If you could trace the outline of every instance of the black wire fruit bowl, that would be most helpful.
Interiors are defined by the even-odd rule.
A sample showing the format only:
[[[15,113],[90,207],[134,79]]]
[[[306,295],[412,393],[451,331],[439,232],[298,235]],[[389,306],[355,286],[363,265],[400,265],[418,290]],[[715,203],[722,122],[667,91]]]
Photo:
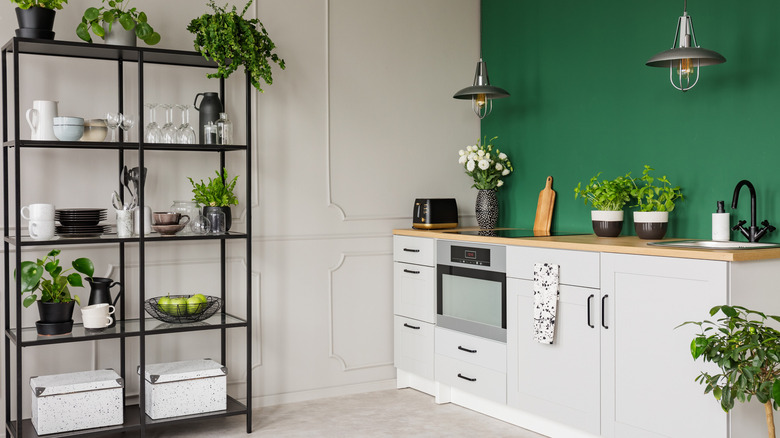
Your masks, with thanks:
[[[223,306],[220,298],[211,296],[206,296],[206,301],[204,302],[185,304],[181,303],[171,303],[167,301],[160,302],[161,299],[166,298],[170,300],[177,299],[188,299],[192,295],[169,295],[151,298],[145,300],[145,309],[148,314],[158,320],[169,323],[189,323],[202,321],[212,316]]]

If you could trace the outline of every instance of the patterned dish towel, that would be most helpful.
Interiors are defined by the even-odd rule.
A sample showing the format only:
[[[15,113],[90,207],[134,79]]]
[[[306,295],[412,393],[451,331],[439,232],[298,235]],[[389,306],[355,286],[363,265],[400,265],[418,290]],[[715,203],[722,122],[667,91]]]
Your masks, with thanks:
[[[559,265],[547,263],[534,263],[534,340],[540,343],[547,344],[553,344],[557,305],[559,294]]]

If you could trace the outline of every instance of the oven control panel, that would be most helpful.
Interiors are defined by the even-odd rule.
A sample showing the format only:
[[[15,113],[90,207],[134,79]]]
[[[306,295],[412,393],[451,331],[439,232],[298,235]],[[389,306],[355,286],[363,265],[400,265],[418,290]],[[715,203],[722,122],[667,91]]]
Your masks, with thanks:
[[[450,262],[484,266],[490,266],[490,262],[491,250],[486,248],[479,248],[467,247],[452,245],[450,248]]]

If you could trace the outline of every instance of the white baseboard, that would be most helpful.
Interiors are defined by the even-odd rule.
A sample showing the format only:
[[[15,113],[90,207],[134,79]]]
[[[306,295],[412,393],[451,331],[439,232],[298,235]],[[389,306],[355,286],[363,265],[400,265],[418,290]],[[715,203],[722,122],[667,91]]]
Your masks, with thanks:
[[[396,388],[396,379],[386,380],[334,387],[271,395],[252,397],[253,408],[300,402],[325,398],[370,392],[394,389]]]

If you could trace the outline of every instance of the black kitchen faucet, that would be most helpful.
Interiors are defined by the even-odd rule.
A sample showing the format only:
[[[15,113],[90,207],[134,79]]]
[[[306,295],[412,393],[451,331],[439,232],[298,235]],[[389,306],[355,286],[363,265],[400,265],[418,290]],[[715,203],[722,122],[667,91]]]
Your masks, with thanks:
[[[766,219],[760,223],[764,226],[759,229],[756,225],[756,194],[754,186],[747,180],[741,180],[736,186],[734,193],[731,207],[736,210],[740,190],[743,186],[747,186],[749,190],[751,199],[751,221],[749,229],[745,229],[743,226],[747,222],[744,220],[739,220],[737,225],[731,228],[734,230],[738,230],[751,242],[758,242],[766,233],[774,231],[776,228],[770,224]]]

